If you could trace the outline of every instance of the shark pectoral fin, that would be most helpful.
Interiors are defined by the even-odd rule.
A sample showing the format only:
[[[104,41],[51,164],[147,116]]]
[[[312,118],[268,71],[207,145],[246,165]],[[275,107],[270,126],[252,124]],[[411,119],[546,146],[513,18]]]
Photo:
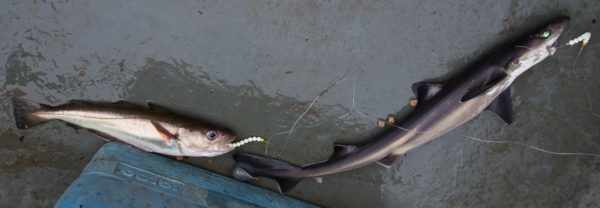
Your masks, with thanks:
[[[278,182],[278,186],[280,193],[287,193],[301,181],[301,178],[288,178],[280,177],[279,177],[272,178]]]
[[[338,157],[346,155],[352,153],[357,147],[353,145],[335,144],[334,145],[334,151],[331,157],[330,158]]]
[[[513,121],[513,119],[511,92],[510,88],[508,88],[497,97],[497,98],[485,109],[493,112],[503,119],[507,124],[511,124]]]
[[[244,181],[257,180],[257,177],[249,173],[249,172],[242,168],[238,166],[236,166],[232,171],[232,176],[237,180]]]
[[[169,145],[172,139],[177,139],[177,135],[175,135],[170,132],[166,129],[159,123],[155,121],[150,121],[155,128],[159,134],[160,138],[164,140]]]
[[[417,82],[412,85],[412,89],[414,93],[417,97],[417,105],[432,98],[434,96],[442,89],[443,85],[443,84],[436,83],[422,82]]]
[[[302,178],[302,176],[291,176],[294,174],[283,176],[277,173],[287,172],[290,173],[301,170],[301,168],[283,161],[262,156],[243,153],[238,153],[233,155],[236,162],[236,165],[232,173],[233,178],[244,181],[256,179],[256,177],[267,177],[277,181],[280,192],[285,193],[291,190]]]
[[[379,164],[387,168],[391,167],[396,161],[400,155],[397,155],[391,154],[381,159],[378,162],[377,160],[377,164]]]

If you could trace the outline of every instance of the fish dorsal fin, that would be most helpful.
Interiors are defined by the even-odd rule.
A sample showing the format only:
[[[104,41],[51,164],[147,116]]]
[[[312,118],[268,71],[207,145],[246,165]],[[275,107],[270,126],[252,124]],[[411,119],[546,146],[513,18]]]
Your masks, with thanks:
[[[133,108],[137,108],[140,106],[138,105],[128,101],[122,100],[120,100],[118,101],[107,103],[92,103],[95,105],[102,105],[114,107],[118,107]],[[89,101],[88,103],[90,103]]]
[[[334,151],[331,157],[332,158],[343,156],[347,155],[353,152],[357,147],[358,146],[350,145],[338,144],[334,144]]]
[[[120,101],[116,101],[111,104],[123,106],[135,106],[137,107],[138,105],[135,104],[128,101],[122,100],[118,100]]]
[[[160,112],[171,112],[166,108],[161,106],[153,102],[148,100],[149,101],[146,101],[148,107],[152,110]]]
[[[391,167],[397,160],[399,156],[400,155],[397,155],[391,154],[377,161],[377,164],[379,164],[387,168]]]
[[[139,107],[139,106],[135,104],[128,101],[122,100],[112,102],[102,101],[97,101],[77,100],[70,100],[66,105],[78,105],[95,106],[114,107]]]
[[[442,89],[443,85],[443,84],[438,83],[422,82],[417,82],[412,85],[412,89],[414,93],[417,97],[417,104],[422,103],[430,99],[434,96]]]
[[[89,101],[81,100],[73,99],[75,100],[69,100],[68,104],[87,104],[91,103]]]
[[[513,122],[512,109],[512,105],[511,92],[510,88],[508,88],[497,97],[486,109],[496,114],[508,124],[510,124]]]

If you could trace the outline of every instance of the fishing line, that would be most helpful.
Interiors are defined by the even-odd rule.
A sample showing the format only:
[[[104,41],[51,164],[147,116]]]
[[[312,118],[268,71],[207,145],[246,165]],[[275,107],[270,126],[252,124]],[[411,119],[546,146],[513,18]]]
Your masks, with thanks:
[[[463,137],[477,141],[486,143],[503,144],[514,144],[522,146],[531,149],[539,151],[545,153],[556,155],[562,155],[581,156],[585,156],[600,157],[600,154],[585,153],[575,152],[557,152],[544,149],[538,147],[523,143],[514,141],[494,140],[486,140],[473,137],[464,135],[462,135]]]
[[[581,35],[571,40],[566,44],[562,47],[568,46],[572,46],[576,44],[581,42],[581,47],[572,65],[574,67],[584,47],[586,47],[588,43],[591,38],[591,34],[590,32],[586,32]],[[578,83],[582,86],[586,95],[587,101],[592,115],[597,118],[600,118],[600,113],[596,112],[594,109],[590,94],[588,88],[580,78],[576,76],[572,76],[578,79]]]
[[[589,107],[591,112],[594,117],[600,118],[600,114],[594,110],[594,108],[592,102],[591,97],[586,85],[582,82],[580,80],[579,84],[583,87],[584,91],[585,92]]]
[[[321,122],[317,122],[317,123],[311,125],[299,126],[294,129],[310,128],[314,127],[319,126]],[[271,137],[276,137],[284,134],[288,134],[290,131],[291,130],[287,130],[285,131],[284,131],[272,134]]]
[[[319,99],[322,96],[327,93],[330,89],[334,87],[348,78],[348,77],[344,75],[343,77],[329,86],[323,89],[318,93],[300,116],[295,120],[290,129],[289,129],[281,151],[279,153],[275,153],[272,157],[279,157],[285,150],[287,146],[290,137],[294,130],[296,126],[304,117]],[[269,152],[268,151],[268,147],[269,143],[268,141],[265,149],[265,153]]]
[[[272,139],[282,135],[286,134],[290,132],[290,130],[286,130],[281,132],[275,133],[268,137]],[[317,122],[317,123],[310,125],[296,127],[296,129],[311,128],[315,127],[320,125],[321,122]],[[265,151],[264,155],[268,156],[268,150],[270,143],[271,140],[267,140],[266,143],[265,147]]]
[[[547,150],[542,148],[527,144],[519,142],[514,141],[496,140],[486,140],[470,136],[464,135],[459,135],[465,138],[477,141],[486,143],[499,144],[512,144],[539,151],[544,153],[556,155],[577,156],[587,156],[600,157],[600,154],[585,153],[577,152],[559,152]],[[354,85],[353,88],[353,93],[352,97],[353,101],[352,100],[353,105],[349,111],[355,111],[365,119],[372,120],[377,120],[376,118],[372,118],[361,112],[355,104],[355,98]],[[412,131],[418,133],[430,133],[436,131],[414,131],[397,125],[386,121],[384,121],[386,124],[394,127],[404,131],[410,132]],[[345,114],[345,118],[350,112]]]
[[[512,144],[549,154],[559,155],[582,156],[587,156],[600,157],[599,154],[572,152],[557,152],[544,149],[531,145],[519,142],[499,140],[486,140],[464,135],[461,136],[472,140],[486,143],[501,144]],[[286,131],[278,133],[273,136],[281,135],[287,133],[287,136],[281,151],[272,157],[279,157],[286,149],[288,141],[296,126],[299,122],[315,104],[321,96],[323,96],[327,91],[348,78],[349,77],[344,77],[326,88],[319,93],[308,106],[304,112],[297,118],[290,129]],[[356,104],[356,79],[353,80],[352,95],[352,105],[346,114],[344,114],[337,117],[339,119],[343,119],[355,112],[365,119],[370,120],[379,120],[360,111]],[[557,48],[574,45],[578,43],[582,42],[582,46],[574,63],[576,62],[582,49],[586,46],[592,33],[587,32],[571,40],[566,44]],[[418,131],[406,128],[383,120],[386,124],[407,132],[419,133],[423,134],[428,133],[442,132],[433,130],[425,131]],[[600,117],[600,114],[594,111],[590,96],[587,87],[583,85],[592,114],[596,117]],[[265,150],[265,155],[268,155],[268,147],[270,143],[268,141]],[[516,46],[531,50],[531,48],[524,46]]]
[[[337,117],[341,120],[349,115],[353,112],[357,112],[359,115],[368,120],[375,118],[370,116],[360,111],[356,105],[355,99],[356,95],[355,90],[355,81],[353,85],[352,100],[352,105],[346,114]],[[421,131],[405,128],[386,121],[383,121],[388,125],[390,125],[407,132],[417,133],[418,134],[435,133],[444,132],[442,131],[429,130],[427,131]],[[376,118],[373,120],[377,120]]]
[[[572,64],[574,67],[576,63],[581,54],[584,47],[593,47],[596,45],[591,45],[587,46],[591,38],[591,32],[584,32],[584,33],[568,41],[566,44],[556,47],[556,49],[559,49],[565,47],[573,46],[579,43],[581,43],[581,47],[578,52],[576,58]],[[599,113],[594,110],[591,98],[589,91],[583,81],[579,78],[575,76],[574,77],[580,81],[578,81],[584,90],[590,110],[593,116],[599,118],[600,118],[600,113]],[[526,46],[522,46],[518,45],[514,47],[516,47],[525,48],[529,50],[533,50],[532,49]]]
[[[585,153],[577,152],[557,152],[544,149],[531,145],[519,142],[514,141],[496,140],[486,140],[470,136],[462,135],[459,136],[463,136],[462,137],[477,141],[486,143],[503,144],[513,144],[525,147],[531,149],[539,151],[545,153],[556,155],[561,155],[582,156],[587,156],[600,157],[600,154]],[[410,131],[407,129],[399,126],[385,121],[386,123],[396,128],[400,129],[404,131]],[[367,117],[367,118],[372,119],[372,118]]]
[[[358,108],[356,108],[355,98],[356,94],[356,87],[355,89],[356,83],[356,79],[353,80],[352,93],[352,105],[350,108],[347,113],[337,117],[339,119],[343,119],[348,116],[351,115],[352,112],[356,112],[360,115],[364,117],[370,117],[360,111]]]
[[[583,49],[588,43],[591,37],[591,33],[590,32],[586,32],[581,35],[569,41],[565,46],[572,46],[581,42],[581,47],[573,63],[573,65],[576,63]]]

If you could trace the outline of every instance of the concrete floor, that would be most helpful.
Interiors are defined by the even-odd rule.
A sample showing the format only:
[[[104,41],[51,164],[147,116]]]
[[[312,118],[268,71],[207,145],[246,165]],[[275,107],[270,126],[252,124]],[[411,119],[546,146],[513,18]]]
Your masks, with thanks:
[[[321,90],[342,78],[347,78],[323,95],[300,123],[284,149],[285,136],[273,137],[268,153],[283,152],[280,158],[299,164],[314,162],[329,157],[332,142],[359,143],[375,133],[374,120],[407,108],[407,100],[412,96],[411,83],[461,70],[496,46],[519,35],[560,14],[572,16],[572,23],[565,35],[570,38],[590,30],[594,36],[575,64],[578,47],[566,47],[519,78],[513,86],[514,114],[515,122],[508,126],[488,111],[451,133],[411,152],[389,170],[376,165],[324,177],[321,184],[307,178],[291,192],[291,196],[329,207],[480,207],[600,207],[600,157],[554,155],[508,144],[489,144],[466,139],[465,135],[483,139],[515,141],[559,152],[600,153],[600,93],[597,79],[600,75],[600,45],[595,41],[600,29],[596,22],[600,13],[600,4],[589,1],[466,1],[441,3],[434,1],[401,2],[395,1],[237,1],[122,1],[6,0],[0,2],[0,186],[0,207],[50,207],[79,173],[103,142],[87,132],[77,132],[59,122],[53,122],[24,131],[16,131],[9,99],[16,95],[52,104],[62,103],[72,99],[101,100],[127,100],[142,103],[148,99],[180,112],[228,124],[242,137],[254,135],[268,136],[287,130]],[[192,158],[185,161],[227,175],[232,165],[231,153],[215,158]],[[251,144],[240,150],[264,153],[264,144]],[[272,181],[262,180],[258,184],[274,189]],[[356,108],[373,118],[365,119],[355,112]],[[352,88],[356,90],[356,106],[352,106]],[[338,118],[350,111],[350,116]]]

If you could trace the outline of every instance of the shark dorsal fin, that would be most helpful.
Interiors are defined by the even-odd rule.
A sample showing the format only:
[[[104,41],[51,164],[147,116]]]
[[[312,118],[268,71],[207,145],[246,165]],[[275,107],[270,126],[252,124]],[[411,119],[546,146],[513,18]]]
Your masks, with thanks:
[[[512,109],[512,105],[511,92],[510,88],[508,88],[497,97],[486,109],[496,114],[508,124],[510,124],[513,122]]]
[[[412,89],[414,93],[417,97],[417,103],[422,103],[430,99],[434,96],[442,89],[443,85],[443,84],[438,83],[422,82],[417,82],[412,85]]]

